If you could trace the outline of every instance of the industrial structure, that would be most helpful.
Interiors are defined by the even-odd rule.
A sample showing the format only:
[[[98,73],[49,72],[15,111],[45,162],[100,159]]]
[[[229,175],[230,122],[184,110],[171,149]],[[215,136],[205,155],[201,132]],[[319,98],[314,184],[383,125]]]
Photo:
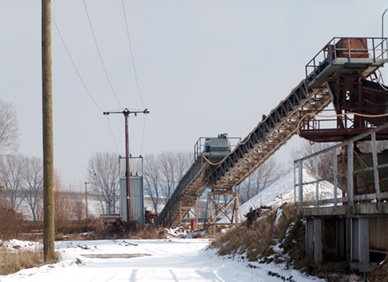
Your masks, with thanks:
[[[339,266],[344,263],[353,269],[362,272],[371,272],[388,252],[388,154],[387,147],[377,148],[377,140],[388,140],[388,90],[379,80],[376,72],[387,60],[387,40],[382,38],[333,38],[322,51],[324,60],[317,64],[315,57],[308,65],[315,77],[309,82],[310,86],[319,85],[323,82],[330,85],[333,104],[332,113],[321,118],[307,116],[301,123],[300,136],[315,142],[343,142],[324,150],[295,161],[295,197],[298,213],[306,219],[306,253],[314,257],[315,262],[330,261]],[[305,199],[303,195],[303,167],[306,162],[318,164],[324,158],[327,166],[331,167],[331,179],[334,189],[334,199],[319,199],[320,182],[325,178],[316,179],[316,199]],[[370,141],[367,148],[361,144],[365,140]],[[337,194],[337,188],[341,189],[340,197]]]
[[[342,197],[338,198],[335,190],[335,199],[328,201],[319,199],[319,178],[317,182],[317,197],[314,201],[303,199],[303,163],[307,158],[296,161],[295,165],[297,177],[295,195],[299,213],[307,219],[306,243],[307,253],[313,256],[318,263],[325,256],[333,255],[335,259],[344,258],[355,269],[366,272],[373,269],[372,254],[388,252],[387,240],[380,239],[388,237],[387,178],[387,167],[388,157],[386,151],[378,154],[376,150],[376,140],[388,140],[388,90],[380,81],[377,72],[388,61],[387,38],[334,38],[328,42],[306,66],[306,76],[277,107],[272,110],[232,151],[225,135],[206,140],[207,144],[203,147],[201,138],[195,146],[195,162],[179,183],[175,191],[158,218],[157,224],[174,227],[184,222],[185,216],[194,210],[198,199],[206,189],[210,189],[208,196],[208,214],[207,223],[216,225],[221,213],[226,215],[226,208],[233,205],[233,213],[229,219],[232,224],[239,221],[239,209],[237,193],[232,189],[243,181],[296,133],[313,142],[344,142],[332,148],[333,166],[333,182],[335,189],[342,188]],[[357,148],[357,141],[372,140],[372,148],[370,153],[360,152]],[[229,200],[224,202],[222,206],[211,199],[215,195],[230,195]],[[325,242],[333,243],[332,236],[336,239],[336,247],[326,249]],[[216,210],[212,209],[211,204],[216,204]],[[330,254],[322,250],[333,250]],[[331,104],[331,109],[323,110]],[[325,110],[323,116],[318,115]],[[373,246],[374,252],[369,251]]]

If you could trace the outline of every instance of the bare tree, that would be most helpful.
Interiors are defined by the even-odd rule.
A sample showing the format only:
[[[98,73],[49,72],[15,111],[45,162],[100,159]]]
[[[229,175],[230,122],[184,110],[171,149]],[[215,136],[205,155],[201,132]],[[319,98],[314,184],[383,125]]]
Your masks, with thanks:
[[[151,198],[155,213],[159,212],[157,206],[162,198],[166,203],[172,194],[180,181],[192,163],[192,154],[180,152],[176,153],[172,152],[165,152],[158,155],[147,155],[144,159],[144,174],[145,190]]]
[[[23,179],[22,175],[23,167],[22,163],[24,158],[20,155],[7,155],[0,158],[0,186],[3,185],[5,189],[5,197],[8,202],[8,208],[18,211],[21,204],[24,199],[22,190],[23,186]]]
[[[117,155],[113,153],[104,152],[94,154],[89,160],[88,171],[89,177],[88,175],[89,181],[96,192],[100,194],[101,198],[101,205],[102,213],[109,213],[107,214],[115,213],[116,196],[120,192],[118,191],[119,177],[119,170],[118,159]]]
[[[54,213],[56,229],[58,231],[63,231],[71,225],[71,221],[75,218],[75,206],[72,193],[66,190],[66,188],[58,171],[54,171],[54,188],[55,186],[54,195],[54,200],[55,206]]]
[[[334,176],[333,173],[333,159],[332,152],[327,152],[316,157],[310,158],[303,162],[303,167],[317,174],[321,177],[329,181],[333,181]],[[291,152],[292,159],[294,160],[310,155],[314,154],[314,153],[325,149],[333,145],[335,143],[311,143],[307,140],[303,140],[302,146]]]
[[[266,161],[261,165],[238,187],[239,197],[240,202],[243,203],[247,201],[256,195],[278,179],[284,174],[284,170],[281,164],[278,163],[274,157],[272,157]]]
[[[173,153],[169,152],[169,153],[165,152],[158,156],[158,161],[162,178],[160,184],[161,192],[167,201],[170,197],[175,188],[175,182],[176,178],[175,176],[176,172],[175,170],[174,157]]]
[[[186,153],[182,153],[164,152],[158,156],[158,163],[160,167],[161,180],[160,184],[160,188],[161,194],[165,197],[166,201],[170,198],[177,185],[184,174],[188,169],[190,164],[191,154]]]
[[[18,132],[18,126],[16,112],[13,105],[9,103],[7,103],[0,99],[0,153],[3,153],[9,151],[13,152],[17,150],[19,133]]]
[[[192,164],[193,162],[193,157],[192,153],[184,152],[177,152],[179,153],[175,153],[175,162],[177,182],[182,178]]]
[[[80,221],[85,217],[85,206],[84,202],[80,199],[75,199],[77,200],[73,201],[73,209],[75,218]]]
[[[154,209],[154,213],[158,213],[158,207],[160,191],[160,169],[157,162],[156,157],[153,155],[149,155],[144,158],[144,179],[145,189],[146,193],[150,196]]]
[[[35,157],[23,157],[23,168],[21,174],[23,181],[24,198],[29,207],[34,221],[40,221],[42,216],[41,211],[42,202],[43,194],[43,170],[42,159]]]

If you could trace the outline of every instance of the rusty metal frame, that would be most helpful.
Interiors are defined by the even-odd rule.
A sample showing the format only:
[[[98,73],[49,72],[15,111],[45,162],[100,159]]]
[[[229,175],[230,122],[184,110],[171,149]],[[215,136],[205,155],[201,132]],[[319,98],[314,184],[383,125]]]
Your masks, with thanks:
[[[217,225],[217,220],[222,216],[226,217],[230,221],[227,223],[219,223],[221,226],[226,224],[231,225],[237,224],[242,222],[242,217],[239,204],[238,196],[238,192],[234,191],[229,191],[228,193],[208,192],[208,207],[206,225],[210,225],[212,226]],[[221,195],[230,195],[233,197],[228,201],[224,203],[219,202],[212,197],[217,196]],[[233,205],[231,216],[228,209]]]
[[[294,175],[299,177],[294,177],[294,197],[298,213],[302,215],[306,214],[306,212],[318,215],[320,214],[320,209],[329,205],[329,207],[322,212],[327,213],[330,205],[334,206],[331,213],[337,213],[341,207],[341,213],[352,214],[358,214],[356,207],[355,209],[355,204],[361,201],[372,203],[376,206],[376,210],[372,211],[376,213],[383,213],[387,211],[380,209],[382,201],[388,201],[388,192],[382,193],[380,190],[378,169],[383,168],[388,166],[388,164],[379,164],[377,159],[376,146],[376,133],[380,131],[388,128],[388,122],[339,144],[330,147],[310,155],[294,161]],[[305,183],[303,180],[303,162],[310,159],[329,152],[333,152],[333,160],[336,164],[337,158],[336,150],[347,147],[347,161],[345,175],[346,194],[339,198],[336,196],[332,199],[328,199],[315,201],[305,201],[303,194],[303,186],[311,183]],[[373,167],[369,167],[357,170],[353,170],[353,156],[354,152],[353,147],[355,142],[362,140],[369,135],[371,136],[372,144]],[[354,190],[353,175],[359,172],[366,171],[373,171],[374,175],[374,181],[375,193],[371,193],[359,195],[354,195]],[[336,172],[334,175],[333,183],[335,184],[334,189],[337,188],[337,166],[335,164],[334,168]],[[325,179],[317,178],[317,182],[323,181]],[[336,189],[334,190],[334,195],[336,195]],[[340,172],[338,175],[343,175]]]

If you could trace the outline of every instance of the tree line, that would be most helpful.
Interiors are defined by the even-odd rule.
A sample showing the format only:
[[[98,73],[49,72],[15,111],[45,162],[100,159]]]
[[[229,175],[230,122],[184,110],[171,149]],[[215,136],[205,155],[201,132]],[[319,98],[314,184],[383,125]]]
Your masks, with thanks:
[[[18,212],[23,203],[27,205],[34,221],[39,221],[42,217],[43,193],[43,163],[41,158],[25,156],[17,153],[19,133],[15,110],[13,105],[0,100],[0,185],[3,189],[3,194],[8,208]],[[160,213],[160,206],[166,203],[173,193],[179,182],[194,161],[192,153],[182,152],[165,152],[160,154],[145,155],[140,161],[131,161],[131,174],[143,174],[145,194],[150,196],[153,206],[153,212]],[[120,179],[125,176],[125,165],[120,165],[120,159],[115,153],[107,152],[98,152],[90,157],[87,167],[87,181],[90,192],[99,195],[100,212],[104,214],[118,213],[118,202],[120,191]],[[253,173],[236,189],[239,193],[240,202],[243,203],[264,189],[282,175],[283,171],[275,159],[271,158],[262,165]],[[57,214],[69,218],[83,218],[84,202],[80,199],[76,201],[70,199],[68,191],[75,188],[62,182],[60,175],[57,171],[55,175],[56,209]]]

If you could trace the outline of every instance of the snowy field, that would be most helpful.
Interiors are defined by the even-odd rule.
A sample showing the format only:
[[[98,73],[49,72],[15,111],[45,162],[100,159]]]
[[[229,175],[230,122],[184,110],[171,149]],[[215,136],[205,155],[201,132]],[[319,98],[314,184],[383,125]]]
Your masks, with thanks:
[[[257,282],[264,281],[295,281],[299,282],[308,281],[324,281],[314,278],[305,276],[295,270],[287,270],[281,265],[251,263],[241,260],[237,261],[216,255],[214,250],[206,250],[210,241],[206,239],[166,239],[164,240],[105,240],[56,242],[56,249],[62,255],[59,263],[21,271],[15,274],[0,277],[0,281],[9,282],[23,281],[56,282],[62,281],[71,282],[80,281],[84,282],[89,281],[221,281],[253,281]],[[23,248],[35,249],[42,247],[38,244],[18,241],[13,241],[9,245],[19,245]]]
[[[21,271],[15,274],[7,276],[0,276],[0,281],[8,282],[23,281],[55,282],[64,281],[68,282],[83,281],[178,281],[256,281],[292,281],[296,282],[313,281],[324,281],[313,277],[308,277],[295,270],[288,269],[283,265],[253,263],[239,259],[217,256],[214,249],[206,250],[211,240],[205,239],[180,239],[173,238],[162,240],[105,240],[56,242],[56,250],[62,255],[59,263]],[[277,181],[241,206],[241,210],[244,215],[252,208],[260,207],[263,203],[277,207],[286,202],[292,203],[294,198],[294,190],[293,173],[290,173]],[[320,199],[333,197],[335,188],[329,183],[325,181],[320,183]],[[41,244],[14,240],[8,243],[10,250],[15,244],[25,248],[34,249],[41,248]],[[304,189],[306,194],[314,198],[315,185],[306,185]],[[316,177],[310,172],[304,171],[304,181],[313,181]]]

